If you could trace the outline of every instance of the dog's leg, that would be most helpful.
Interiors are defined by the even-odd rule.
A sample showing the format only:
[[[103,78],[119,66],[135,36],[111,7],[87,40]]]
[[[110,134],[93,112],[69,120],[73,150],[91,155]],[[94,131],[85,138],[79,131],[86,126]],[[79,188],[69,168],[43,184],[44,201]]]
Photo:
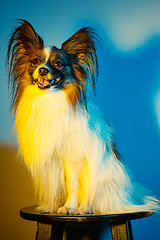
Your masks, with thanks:
[[[92,186],[91,188],[91,186],[93,182],[93,176],[91,172],[91,170],[87,161],[88,160],[85,160],[82,168],[80,173],[79,180],[78,198],[78,212],[81,213],[88,213],[90,211],[91,207],[92,206],[89,206],[92,201],[92,194],[91,194],[90,193],[90,189],[92,188],[92,192],[93,194],[94,190]]]
[[[64,171],[65,171],[66,184],[67,194],[67,198],[66,202],[64,206],[58,209],[58,213],[61,214],[65,214],[63,215],[70,214],[76,214],[77,212],[78,191],[79,183],[79,167],[72,161],[68,161],[70,160],[66,161],[65,162],[65,167]]]

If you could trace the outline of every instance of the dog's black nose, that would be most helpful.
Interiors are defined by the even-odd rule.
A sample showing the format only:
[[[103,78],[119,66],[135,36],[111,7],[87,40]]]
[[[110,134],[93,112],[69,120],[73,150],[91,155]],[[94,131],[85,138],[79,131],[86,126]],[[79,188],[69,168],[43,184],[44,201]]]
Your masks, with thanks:
[[[41,67],[39,70],[39,74],[42,76],[47,75],[49,73],[49,69],[45,67]]]

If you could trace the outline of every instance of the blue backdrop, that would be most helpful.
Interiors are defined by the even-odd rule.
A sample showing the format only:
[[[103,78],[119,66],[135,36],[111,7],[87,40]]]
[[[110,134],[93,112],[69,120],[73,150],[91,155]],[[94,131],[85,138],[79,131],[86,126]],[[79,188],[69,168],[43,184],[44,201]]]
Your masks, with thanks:
[[[60,1],[48,0],[44,1],[40,0],[30,1],[32,0],[23,1],[17,0],[13,1],[9,0],[1,3],[0,16],[0,94],[1,98],[0,111],[0,139],[1,143],[14,142],[14,138],[10,132],[13,126],[13,122],[9,113],[9,107],[7,83],[7,78],[5,68],[6,44],[9,35],[15,25],[14,19],[22,18],[31,22],[39,34],[44,38],[46,45],[54,45],[58,47],[79,28],[88,26],[95,27],[102,40],[102,48],[98,48],[99,72],[99,79],[97,85],[97,103],[114,128],[116,137],[116,142],[122,157],[133,173],[135,179],[151,190],[160,200],[160,102],[160,1],[152,0],[146,0],[136,1],[124,0],[118,1],[102,0]],[[160,219],[159,215],[154,214],[153,216],[142,221],[138,220],[133,222],[133,228],[135,239],[152,239],[156,240],[160,239],[159,232]]]

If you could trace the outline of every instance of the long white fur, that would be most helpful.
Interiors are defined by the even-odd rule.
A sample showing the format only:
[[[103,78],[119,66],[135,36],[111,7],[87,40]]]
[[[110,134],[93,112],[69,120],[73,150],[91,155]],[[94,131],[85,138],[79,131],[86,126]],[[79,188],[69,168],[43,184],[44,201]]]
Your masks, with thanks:
[[[118,213],[138,211],[150,211],[159,209],[157,200],[152,197],[148,197],[139,186],[135,186],[131,180],[126,170],[123,165],[114,155],[111,149],[112,130],[103,119],[97,107],[92,103],[88,103],[88,112],[79,104],[74,110],[67,101],[67,98],[64,91],[58,91],[42,90],[32,84],[26,88],[18,105],[15,126],[17,132],[20,152],[23,156],[25,162],[33,177],[36,192],[39,198],[39,202],[43,209],[52,212],[56,212],[64,208],[76,209],[78,212],[82,213],[90,211],[103,214],[112,213]],[[68,198],[66,175],[71,174],[71,195],[69,201]]]

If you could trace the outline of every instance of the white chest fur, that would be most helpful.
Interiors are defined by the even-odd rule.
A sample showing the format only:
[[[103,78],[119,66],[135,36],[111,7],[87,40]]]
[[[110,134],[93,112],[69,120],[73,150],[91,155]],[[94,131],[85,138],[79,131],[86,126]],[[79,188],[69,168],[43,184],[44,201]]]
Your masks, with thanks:
[[[66,100],[65,94],[62,92],[56,92],[52,93],[41,90],[34,86],[29,86],[25,90],[21,99],[18,105],[16,117],[16,122],[15,127],[17,132],[20,150],[23,156],[24,160],[26,164],[29,168],[34,168],[35,164],[39,165],[43,164],[51,158],[54,152],[58,150],[58,146],[62,146],[62,142],[64,134],[64,131],[68,129],[69,120],[70,116],[70,111],[69,106]]]

